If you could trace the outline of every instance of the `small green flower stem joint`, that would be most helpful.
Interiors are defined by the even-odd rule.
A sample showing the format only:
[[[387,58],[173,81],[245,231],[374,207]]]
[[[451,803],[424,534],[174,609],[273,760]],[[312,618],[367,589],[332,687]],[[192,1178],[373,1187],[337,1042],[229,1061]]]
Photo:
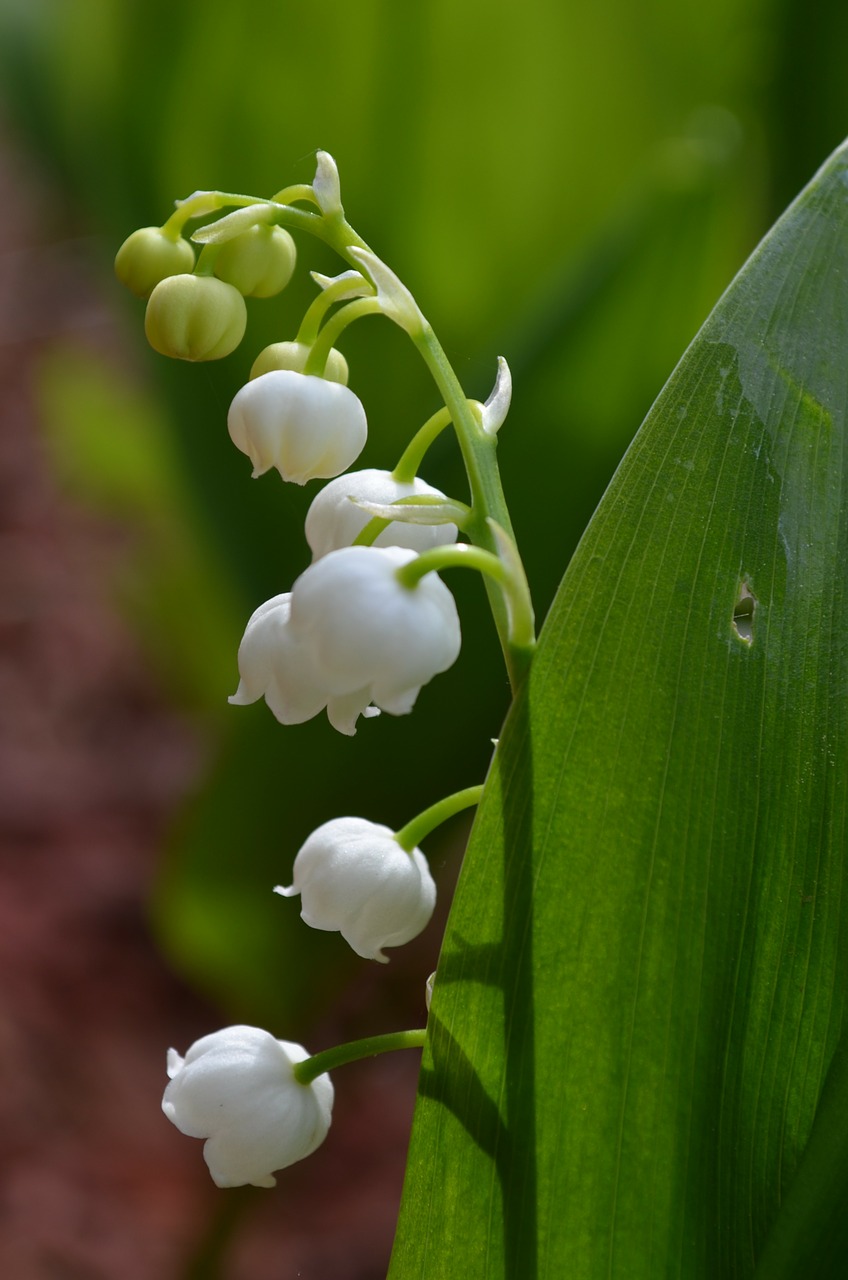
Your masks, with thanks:
[[[378,298],[368,297],[347,303],[325,323],[314,343],[304,369],[304,373],[320,375],[323,371],[330,351],[343,330],[352,322],[367,315],[381,314],[382,310]]]
[[[459,812],[478,804],[483,790],[483,784],[478,784],[443,798],[418,815],[397,832],[394,838],[405,852],[410,853],[437,827]]]
[[[426,1033],[425,1029],[416,1029],[367,1037],[320,1052],[293,1065],[294,1078],[302,1085],[307,1086],[320,1076],[348,1063],[376,1056],[382,1053],[397,1050],[421,1048],[424,1044]]]
[[[320,328],[329,309],[338,302],[350,297],[351,281],[342,277],[329,284],[320,292],[307,309],[295,340],[311,347],[317,339]]]
[[[385,505],[359,503],[363,508],[374,513],[371,520],[367,523],[354,540],[353,545],[372,545],[381,532],[395,519],[405,519],[420,523],[454,523],[462,530],[470,513],[470,508],[454,499],[446,499],[432,495],[421,494],[404,497]],[[439,519],[421,519],[428,510],[438,513]],[[394,480],[398,479],[396,474],[392,473]]]
[[[429,418],[417,432],[407,446],[392,473],[394,479],[402,483],[413,483],[425,454],[435,440],[452,422],[451,412],[444,407]]]
[[[194,219],[218,212],[224,208],[239,207],[249,207],[260,202],[254,197],[218,191],[197,191],[185,199],[178,201],[174,211],[163,225],[162,230],[165,234],[175,238],[183,234],[186,223]]]

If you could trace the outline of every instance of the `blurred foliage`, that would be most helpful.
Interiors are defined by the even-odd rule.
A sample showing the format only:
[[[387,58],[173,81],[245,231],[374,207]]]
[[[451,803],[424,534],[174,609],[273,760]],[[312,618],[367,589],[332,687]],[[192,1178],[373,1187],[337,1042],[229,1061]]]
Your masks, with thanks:
[[[345,205],[352,222],[411,286],[473,396],[486,395],[502,352],[516,375],[516,396],[502,445],[505,486],[541,615],[613,469],[674,362],[768,220],[771,176],[789,182],[783,131],[792,117],[792,165],[807,173],[845,129],[844,87],[814,75],[819,56],[832,62],[843,15],[832,0],[817,8],[801,82],[793,58],[801,11],[798,0],[720,0],[712,6],[609,0],[601,7],[535,0],[519,6],[475,0],[404,5],[388,0],[308,7],[268,0],[225,6],[157,0],[6,0],[0,8],[0,63],[6,114],[51,181],[53,233],[90,236],[91,258],[138,354],[134,382],[119,388],[113,368],[60,349],[45,364],[43,400],[58,463],[91,502],[109,508],[120,502],[148,536],[146,590],[133,592],[133,610],[172,688],[205,717],[221,744],[208,783],[181,819],[166,860],[157,914],[169,953],[197,983],[239,1012],[290,1032],[303,1007],[320,1008],[314,989],[302,990],[305,947],[329,986],[351,962],[325,938],[311,936],[266,890],[287,875],[298,844],[316,823],[346,811],[398,824],[442,793],[480,778],[509,698],[479,583],[455,582],[466,638],[456,669],[423,692],[413,718],[365,724],[352,743],[318,723],[283,732],[262,706],[228,713],[223,700],[235,685],[235,649],[251,608],[288,585],[306,563],[301,521],[312,492],[283,490],[274,474],[252,484],[224,429],[225,410],[261,345],[292,335],[312,290],[305,268],[336,269],[321,246],[303,244],[297,279],[281,300],[253,305],[246,342],[228,361],[200,368],[172,364],[143,349],[142,307],[110,281],[110,261],[123,238],[137,226],[165,220],[173,200],[203,186],[263,193],[312,177],[316,147],[330,149],[340,165]],[[402,334],[368,321],[342,343],[372,428],[362,465],[391,465],[406,438],[437,403]],[[457,455],[446,441],[431,457],[426,479],[464,497]]]

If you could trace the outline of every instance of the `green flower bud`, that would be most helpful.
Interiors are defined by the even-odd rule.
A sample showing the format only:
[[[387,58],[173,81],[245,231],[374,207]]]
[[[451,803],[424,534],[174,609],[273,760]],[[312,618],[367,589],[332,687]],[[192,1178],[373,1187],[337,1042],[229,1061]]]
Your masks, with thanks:
[[[261,351],[254,362],[249,375],[251,380],[269,372],[280,370],[303,372],[311,349],[307,344],[289,341],[283,341],[268,346]],[[322,376],[325,380],[347,386],[349,373],[347,361],[339,350],[331,348]]]
[[[181,236],[175,239],[158,227],[146,227],[134,231],[124,242],[116,255],[115,269],[118,279],[137,296],[147,298],[158,283],[168,277],[193,271],[195,263],[193,246]]]
[[[245,296],[264,298],[276,295],[289,283],[296,264],[296,249],[292,236],[283,228],[278,226],[257,225],[220,245],[214,261],[214,272],[222,280],[234,286]]]
[[[162,355],[193,361],[214,360],[228,355],[238,346],[245,332],[247,313],[244,300],[236,288],[213,277],[182,274],[166,278],[156,286],[149,299],[145,319],[145,333],[152,347]]]

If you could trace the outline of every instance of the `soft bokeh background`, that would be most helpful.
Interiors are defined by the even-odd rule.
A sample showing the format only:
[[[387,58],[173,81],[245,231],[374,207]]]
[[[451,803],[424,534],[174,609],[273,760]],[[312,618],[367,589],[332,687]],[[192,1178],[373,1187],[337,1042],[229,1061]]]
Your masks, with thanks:
[[[164,1051],[228,1021],[253,1021],[313,1047],[422,1020],[422,983],[438,957],[439,922],[384,970],[358,962],[335,936],[311,934],[269,887],[288,877],[295,850],[315,824],[347,811],[397,825],[444,793],[481,778],[508,696],[479,582],[455,579],[466,641],[457,667],[424,691],[412,718],[365,723],[352,741],[319,722],[283,731],[262,706],[231,710],[236,648],[248,613],[305,567],[302,518],[316,486],[294,492],[269,475],[257,483],[226,437],[225,411],[261,345],[293,335],[312,290],[306,268],[336,269],[323,248],[303,242],[298,280],[281,299],[253,304],[246,343],[227,361],[200,367],[172,364],[144,348],[141,305],[113,283],[110,261],[131,229],[165,220],[173,200],[203,186],[263,194],[312,177],[316,147],[336,155],[349,218],[412,288],[473,396],[489,392],[498,353],[509,358],[517,388],[501,447],[504,480],[540,616],[613,469],[676,359],[763,230],[848,129],[848,92],[842,66],[848,10],[831,0],[810,11],[797,0],[723,0],[711,6],[611,0],[592,8],[567,0],[303,6],[260,0],[230,6],[156,0],[1,0],[0,5],[0,200],[1,584],[2,943],[0,1264],[16,1280],[201,1277],[365,1280],[385,1274],[415,1082],[412,1054],[348,1069],[337,1077],[337,1122],[325,1147],[268,1193],[215,1193],[198,1152],[158,1115]],[[348,332],[343,345],[372,429],[363,464],[387,466],[437,401],[402,334],[370,321]],[[464,833],[457,822],[427,846],[447,899]],[[426,479],[464,497],[457,455],[446,438],[428,459]]]

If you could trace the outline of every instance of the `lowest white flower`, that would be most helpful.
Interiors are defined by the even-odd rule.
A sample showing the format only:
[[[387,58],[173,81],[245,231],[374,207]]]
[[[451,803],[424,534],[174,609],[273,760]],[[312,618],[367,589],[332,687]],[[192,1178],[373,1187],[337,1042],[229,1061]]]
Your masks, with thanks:
[[[254,478],[276,466],[284,480],[302,484],[313,478],[336,477],[354,462],[364,446],[367,436],[367,422],[363,407],[357,396],[341,383],[289,369],[274,369],[251,380],[238,391],[231,404],[228,416],[229,433],[235,445],[251,459]]]
[[[446,496],[417,477],[410,483],[397,481],[388,470],[366,469],[344,474],[331,481],[317,494],[308,511],[305,523],[306,538],[316,560],[334,550],[351,545],[372,517],[351,499],[388,505],[405,497],[436,497],[444,500]],[[399,519],[390,523],[378,536],[372,545],[406,547],[420,553],[433,547],[452,544],[457,538],[457,526],[451,523],[432,525],[406,523]]]
[[[416,557],[412,550],[395,547],[347,547],[331,552],[308,568],[294,583],[292,591],[269,600],[252,615],[239,649],[240,684],[231,702],[245,705],[264,697],[273,714],[284,724],[301,723],[326,707],[334,728],[353,735],[359,714],[376,715],[379,708],[397,716],[410,712],[422,686],[457,660],[462,638],[454,597],[434,572],[428,573],[412,588],[401,585],[396,576],[397,568]]]
[[[304,1086],[294,1076],[293,1065],[310,1056],[302,1046],[277,1039],[263,1029],[247,1026],[231,1026],[197,1040],[182,1058],[173,1048],[168,1052],[167,1069],[170,1080],[161,1103],[164,1113],[185,1135],[205,1139],[204,1156],[214,1182],[222,1188],[249,1184],[268,1188],[275,1185],[274,1171],[287,1167],[312,1153],[326,1137],[331,1120],[334,1087],[326,1073]]]
[[[383,947],[402,945],[418,935],[428,923],[435,907],[436,889],[425,857],[418,848],[407,854],[388,827],[361,818],[347,817],[326,822],[310,835],[296,856],[291,887],[277,886],[274,891],[286,897],[302,895],[301,917],[313,928],[330,931],[338,930],[356,953],[364,958],[387,962]]]

